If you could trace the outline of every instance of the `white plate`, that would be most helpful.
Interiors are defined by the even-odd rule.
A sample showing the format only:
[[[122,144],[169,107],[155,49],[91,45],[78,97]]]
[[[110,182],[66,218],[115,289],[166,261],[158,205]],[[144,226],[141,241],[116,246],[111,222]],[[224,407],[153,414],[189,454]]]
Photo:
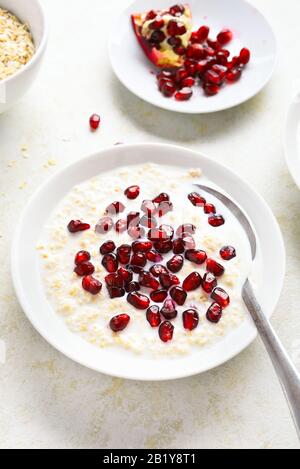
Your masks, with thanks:
[[[300,189],[300,149],[299,145],[300,125],[300,93],[298,93],[293,99],[288,110],[284,134],[284,141],[286,161],[290,172],[295,182]]]
[[[142,99],[161,108],[184,113],[207,113],[223,110],[237,105],[256,95],[268,82],[273,72],[276,55],[276,42],[274,34],[269,24],[259,11],[243,0],[190,0],[186,2],[190,5],[193,17],[193,23],[195,27],[205,23],[211,27],[211,37],[215,37],[218,32],[226,26],[234,32],[234,40],[229,44],[229,48],[233,55],[238,55],[242,47],[248,47],[251,51],[252,57],[240,81],[232,85],[225,86],[218,95],[211,97],[206,97],[200,88],[196,89],[193,97],[188,101],[178,103],[175,99],[163,97],[157,88],[155,76],[149,72],[154,68],[144,54],[134,34],[130,19],[130,14],[145,11],[151,9],[166,8],[175,3],[170,0],[137,0],[126,10],[122,13],[113,26],[109,46],[111,64],[119,80],[133,93]]]
[[[261,280],[258,290],[258,296],[267,316],[271,315],[279,298],[284,275],[285,259],[284,245],[277,222],[262,198],[241,179],[220,164],[197,153],[177,146],[154,144],[138,144],[134,145],[121,145],[105,150],[74,163],[59,172],[49,179],[31,199],[21,218],[15,234],[12,250],[12,275],[16,292],[24,311],[34,326],[46,340],[63,353],[74,360],[92,369],[112,375],[127,378],[145,380],[161,380],[179,378],[199,373],[217,366],[233,357],[251,343],[256,335],[256,330],[249,317],[242,324],[212,346],[203,348],[184,357],[174,358],[151,359],[124,353],[122,349],[98,349],[71,332],[53,310],[46,298],[40,273],[40,264],[36,246],[43,227],[52,211],[72,187],[100,173],[120,166],[137,164],[151,161],[155,163],[170,164],[184,168],[201,167],[207,177],[238,201],[250,218],[256,231],[261,252],[262,269]]]

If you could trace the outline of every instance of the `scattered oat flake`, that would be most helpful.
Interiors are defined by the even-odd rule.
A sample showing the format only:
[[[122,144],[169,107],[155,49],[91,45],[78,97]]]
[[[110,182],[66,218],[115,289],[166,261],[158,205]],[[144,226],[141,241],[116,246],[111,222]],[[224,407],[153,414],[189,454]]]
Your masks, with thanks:
[[[56,166],[57,163],[56,160],[52,159],[48,159],[46,163],[42,166],[47,169],[47,168]]]
[[[18,186],[20,190],[22,190],[27,187],[27,182],[23,181],[22,184],[21,182],[19,186]]]

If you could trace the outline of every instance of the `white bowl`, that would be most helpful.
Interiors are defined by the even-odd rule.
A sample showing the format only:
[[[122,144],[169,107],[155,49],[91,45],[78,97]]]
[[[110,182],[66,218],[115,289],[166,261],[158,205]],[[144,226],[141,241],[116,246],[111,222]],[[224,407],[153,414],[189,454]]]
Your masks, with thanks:
[[[39,0],[1,0],[0,4],[1,8],[5,9],[13,13],[23,22],[28,24],[34,40],[36,50],[34,55],[28,63],[14,74],[4,80],[0,81],[0,114],[9,108],[24,95],[32,84],[37,75],[46,47],[48,32],[47,24],[44,11]]]
[[[18,298],[25,313],[34,326],[46,340],[68,357],[92,369],[115,376],[126,378],[145,380],[162,380],[178,378],[199,373],[220,365],[240,352],[256,338],[256,329],[249,315],[240,325],[210,347],[201,348],[186,356],[174,358],[146,358],[141,355],[126,353],[120,348],[99,348],[90,344],[76,334],[72,333],[54,310],[47,299],[43,285],[39,255],[36,246],[44,226],[53,210],[74,186],[100,173],[120,166],[137,164],[150,161],[161,164],[169,164],[183,168],[200,167],[208,178],[221,188],[240,204],[252,222],[257,235],[259,249],[260,273],[257,283],[257,296],[267,316],[271,317],[280,295],[285,271],[285,250],[279,227],[272,213],[262,198],[242,179],[218,163],[200,154],[177,146],[157,144],[117,145],[73,163],[50,178],[31,199],[21,218],[17,227],[12,248],[12,277]]]

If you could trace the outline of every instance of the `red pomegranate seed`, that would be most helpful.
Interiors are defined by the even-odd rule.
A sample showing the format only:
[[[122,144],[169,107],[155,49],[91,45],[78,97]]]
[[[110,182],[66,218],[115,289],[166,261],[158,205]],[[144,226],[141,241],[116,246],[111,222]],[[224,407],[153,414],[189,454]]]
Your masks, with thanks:
[[[109,240],[101,245],[100,249],[100,253],[103,255],[110,253],[114,251],[116,247],[115,243],[113,241]]]
[[[138,212],[129,212],[127,216],[127,227],[134,227],[138,226],[138,225],[140,221],[140,213]]]
[[[112,286],[107,286],[107,288],[109,295],[111,299],[123,297],[125,294],[125,289],[123,288]]]
[[[184,244],[185,250],[195,249],[196,245],[195,241],[193,237],[189,235],[185,236],[183,236],[182,240]]]
[[[86,251],[82,250],[77,253],[75,257],[75,264],[78,265],[82,263],[83,262],[89,261],[91,258],[90,253]]]
[[[150,42],[156,46],[156,48],[158,48],[157,46],[166,39],[166,36],[163,31],[159,30],[157,30],[153,32],[150,39]]]
[[[102,217],[98,222],[95,227],[95,230],[98,234],[102,234],[107,233],[112,229],[113,225],[113,220],[109,217]]]
[[[234,247],[230,246],[225,246],[220,249],[220,255],[222,258],[223,259],[228,261],[236,257],[236,251]]]
[[[181,306],[185,303],[187,297],[187,293],[180,287],[178,286],[174,286],[170,289],[170,293],[169,291],[171,297],[177,304]]]
[[[154,203],[158,203],[158,204],[162,202],[169,201],[169,195],[165,193],[161,193],[152,200]]]
[[[162,272],[159,277],[160,282],[162,286],[164,289],[168,289],[171,287],[175,285],[179,285],[180,282],[177,276],[166,272]]]
[[[130,237],[134,239],[138,239],[144,237],[145,235],[145,231],[143,227],[136,226],[132,226],[128,228],[128,233]]]
[[[198,29],[197,34],[198,37],[200,42],[203,42],[207,40],[209,34],[210,28],[208,26],[204,25]]]
[[[162,232],[166,233],[166,238],[171,239],[173,238],[174,234],[174,230],[172,226],[164,224],[163,224],[159,226],[159,230],[164,231]]]
[[[214,66],[209,70],[208,70],[205,72],[204,79],[207,83],[208,84],[218,85],[218,86],[222,84],[225,78],[226,73],[227,69],[225,71],[223,70],[219,70],[218,72],[216,68],[214,69],[213,67],[220,67],[220,65],[212,65]]]
[[[203,89],[206,95],[208,96],[212,96],[216,95],[219,91],[219,86],[217,85],[212,84],[208,83],[206,83],[203,85]]]
[[[196,69],[199,74],[199,75],[203,75],[208,68],[209,66],[209,61],[205,59],[200,61],[196,64]]]
[[[115,332],[118,332],[124,330],[127,326],[130,320],[130,316],[126,314],[121,314],[116,316],[111,319],[109,325],[111,329]]]
[[[196,289],[201,286],[202,282],[202,280],[201,275],[197,272],[193,272],[187,276],[183,282],[182,287],[183,285],[183,289],[187,292],[192,291]]]
[[[169,212],[173,210],[173,204],[169,201],[164,201],[159,204],[157,209],[158,213],[158,216],[161,217]]]
[[[206,203],[208,204],[205,204],[204,208],[204,212],[207,214],[214,214],[216,213],[216,209],[214,205],[210,203]]]
[[[143,271],[139,274],[139,278],[138,280],[140,285],[144,287],[149,288],[153,290],[158,290],[159,286],[160,288],[160,284],[159,282],[151,273]]]
[[[183,239],[182,238],[178,238],[174,240],[173,241],[173,253],[176,254],[180,254],[184,253],[185,249],[185,244]]]
[[[219,287],[216,287],[213,291],[211,295],[211,298],[217,302],[222,308],[226,308],[230,303],[230,299],[229,296],[226,291]]]
[[[213,39],[209,38],[208,37],[207,42],[208,47],[214,50],[214,55],[221,47],[220,43],[216,40],[211,40]]]
[[[148,233],[148,239],[152,240],[150,241],[167,240],[168,238],[168,236],[166,232],[162,229],[158,228],[153,228],[155,229],[150,229]]]
[[[167,267],[171,272],[175,273],[179,272],[182,268],[183,267],[184,259],[182,255],[178,254],[179,255],[175,255],[166,263]]]
[[[242,72],[241,68],[233,68],[227,72],[226,76],[226,80],[229,82],[235,82],[240,79]]]
[[[207,293],[211,293],[216,286],[217,286],[217,282],[216,278],[212,273],[208,272],[206,273],[205,273],[203,278],[202,285],[203,290]]]
[[[194,309],[189,309],[185,311],[184,311],[182,315],[183,323],[184,328],[191,331],[192,330],[193,330],[198,326],[199,320],[199,316],[198,312]]]
[[[89,276],[85,276],[82,280],[82,285],[83,289],[92,294],[92,295],[96,295],[97,294],[101,291],[102,287],[102,283],[100,282],[95,278],[91,275],[87,275]]]
[[[205,49],[201,44],[197,43],[193,43],[188,46],[186,54],[188,58],[196,60],[198,60],[198,61],[203,59],[206,58],[207,54]]]
[[[165,321],[161,323],[159,327],[159,336],[162,341],[165,342],[171,341],[173,337],[174,330],[174,326],[168,321]]]
[[[79,220],[73,220],[71,221],[70,221],[67,227],[70,233],[74,233],[87,230],[90,229],[90,225]]]
[[[140,284],[138,282],[134,281],[130,282],[125,284],[125,289],[127,293],[135,292],[140,290]]]
[[[129,263],[132,249],[130,245],[124,244],[120,246],[119,246],[117,250],[117,257],[120,263],[125,265]]]
[[[186,78],[188,77],[188,71],[183,68],[179,69],[178,69],[175,75],[175,81],[179,84]]]
[[[149,323],[151,326],[152,327],[157,327],[159,326],[161,322],[161,318],[158,306],[154,305],[152,305],[152,306],[148,308],[146,314],[146,318]]]
[[[117,272],[120,277],[122,278],[125,283],[128,283],[132,281],[133,277],[133,276],[132,272],[129,271],[123,267],[120,267]]]
[[[112,253],[105,255],[102,260],[102,264],[109,273],[112,273],[117,271],[118,267],[118,260],[116,255]]]
[[[156,219],[150,216],[146,215],[144,215],[140,220],[140,224],[145,227],[151,229],[156,227],[157,226],[157,222]]]
[[[124,286],[124,280],[122,276],[118,273],[111,273],[105,276],[105,281],[107,286],[111,286],[121,288]]]
[[[147,252],[151,250],[152,248],[152,242],[150,241],[145,240],[143,241],[136,241],[132,243],[132,248],[133,252]]]
[[[150,10],[147,14],[145,20],[146,18],[146,21],[155,19],[157,15],[157,12],[154,10]]]
[[[224,274],[225,270],[223,266],[214,260],[212,259],[207,259],[206,265],[209,272],[213,274],[217,277],[221,276]]]
[[[196,231],[196,226],[192,224],[183,224],[178,227],[176,231],[176,235],[180,237],[183,237],[183,235],[188,233],[189,234],[194,234]]]
[[[195,79],[191,76],[189,76],[183,80],[182,81],[181,85],[184,87],[190,87],[190,88],[194,86],[195,84]]]
[[[217,52],[216,56],[217,64],[224,66],[226,66],[228,62],[228,57],[226,53],[222,50],[222,51]]]
[[[225,45],[231,41],[233,37],[233,33],[228,29],[224,29],[217,35],[217,39],[220,45]]]
[[[158,253],[154,250],[151,250],[147,252],[146,255],[148,261],[157,263],[162,261],[163,259],[163,257]]]
[[[250,50],[246,48],[242,48],[239,55],[240,61],[242,64],[246,65],[250,60]]]
[[[176,90],[176,87],[174,83],[168,80],[163,83],[160,82],[160,84],[159,88],[162,93],[165,97],[171,97],[175,94]]]
[[[185,87],[183,88],[175,94],[175,99],[178,101],[184,101],[189,100],[192,96],[193,92],[191,88],[187,87]]]
[[[150,269],[151,274],[155,276],[155,277],[159,277],[162,274],[168,274],[166,267],[160,264],[154,264]]]
[[[211,226],[216,227],[218,227],[224,224],[225,222],[225,221],[222,215],[212,215],[208,217],[208,222]]]
[[[184,5],[180,4],[177,4],[169,8],[169,13],[174,16],[180,16],[184,13],[185,9]]]
[[[207,255],[205,251],[201,250],[194,249],[190,249],[185,252],[185,258],[194,263],[199,265],[203,264],[206,260],[207,259]]]
[[[116,201],[107,206],[106,210],[105,210],[107,214],[115,215],[116,214],[123,212],[125,209],[125,207],[123,203]]]
[[[130,264],[133,266],[143,267],[146,265],[147,261],[147,259],[144,253],[138,252],[134,252],[130,260]]]
[[[167,291],[163,289],[158,289],[160,290],[153,291],[150,293],[150,297],[152,301],[157,303],[161,303],[165,301],[168,295],[168,293]]]
[[[178,21],[172,20],[170,20],[167,27],[167,31],[170,36],[180,36],[186,33],[186,28],[184,24]]]
[[[88,261],[86,261],[81,263],[75,267],[74,272],[79,276],[85,276],[93,274],[95,269],[92,263]]]
[[[155,241],[154,244],[154,248],[160,253],[164,254],[170,252],[172,249],[173,245],[172,241],[167,239],[168,240]]]
[[[140,192],[140,187],[138,185],[134,185],[129,187],[123,192],[128,199],[133,200],[137,198],[139,196]]]
[[[126,231],[127,229],[127,221],[123,219],[121,219],[117,221],[115,225],[115,229],[118,233],[122,233]]]
[[[199,38],[198,33],[197,31],[193,31],[191,34],[190,41],[192,44],[201,42]]]
[[[193,192],[188,195],[188,198],[190,201],[194,206],[198,206],[202,207],[205,205],[206,201],[201,195],[196,192]]]
[[[138,292],[133,292],[128,294],[127,299],[128,302],[137,309],[143,310],[148,308],[150,303],[150,301],[148,297]]]
[[[154,203],[150,200],[145,200],[142,202],[141,209],[144,213],[145,213],[150,216],[156,214],[156,207]]]
[[[90,126],[90,128],[93,130],[97,130],[99,127],[101,120],[100,116],[98,114],[94,114],[92,115],[91,116],[89,120]]]
[[[210,307],[208,309],[206,313],[206,316],[209,321],[213,323],[218,323],[220,320],[222,316],[222,310],[221,306],[217,303],[212,303]]]
[[[156,19],[149,24],[149,28],[153,30],[157,30],[161,29],[164,25],[164,19],[162,18],[157,16]]]
[[[170,299],[166,299],[160,311],[164,318],[170,320],[176,318],[178,313],[177,312],[174,302]]]
[[[162,79],[166,79],[172,82],[173,80],[174,82],[174,72],[173,72],[169,70],[161,70],[157,75],[157,79],[158,81]]]

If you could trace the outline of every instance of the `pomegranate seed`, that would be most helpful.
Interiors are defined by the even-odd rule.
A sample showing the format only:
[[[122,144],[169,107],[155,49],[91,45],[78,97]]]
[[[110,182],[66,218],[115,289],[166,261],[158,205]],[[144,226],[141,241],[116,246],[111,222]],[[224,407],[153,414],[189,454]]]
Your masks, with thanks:
[[[220,49],[220,44],[217,40],[213,40],[209,38],[208,37],[207,42],[208,47],[214,50],[214,53]]]
[[[131,246],[126,244],[124,244],[117,248],[117,256],[118,260],[120,263],[125,265],[129,263],[131,254]]]
[[[196,289],[201,286],[202,282],[202,280],[201,275],[197,272],[193,272],[187,276],[183,282],[182,287],[183,285],[183,289],[187,292],[192,291]]]
[[[180,69],[178,69],[175,75],[175,81],[179,84],[186,78],[188,77],[188,71],[182,68]]]
[[[216,55],[217,64],[224,66],[226,66],[228,62],[228,56],[223,52],[225,51],[218,51]]]
[[[75,267],[74,272],[79,276],[85,276],[93,274],[95,269],[92,263],[88,261],[86,261],[81,263]]]
[[[195,249],[196,245],[195,241],[193,237],[189,235],[185,236],[185,234],[182,239],[183,243],[184,243],[184,247],[186,250]]]
[[[70,233],[74,233],[87,230],[90,229],[90,225],[79,220],[73,220],[71,221],[70,221],[67,227]]]
[[[118,273],[111,273],[107,275],[106,274],[105,279],[106,285],[108,286],[122,288],[124,285],[124,280],[122,276]]]
[[[133,200],[137,198],[139,196],[140,192],[140,187],[138,185],[134,185],[129,187],[123,192],[128,199]]]
[[[165,202],[161,202],[158,206],[158,216],[161,217],[169,212],[173,210],[173,204],[169,201],[163,201]]]
[[[211,295],[211,298],[217,302],[222,308],[226,308],[230,303],[230,299],[229,296],[226,291],[219,287],[216,287],[213,291]]]
[[[181,84],[184,87],[190,87],[190,88],[194,86],[195,84],[195,79],[191,76],[189,76],[183,80]]]
[[[148,228],[155,228],[157,226],[157,222],[156,219],[150,216],[145,215],[141,218],[140,223],[141,225]]]
[[[138,225],[140,221],[140,213],[138,212],[130,212],[127,216],[127,227],[129,227],[134,226],[134,227],[138,226]]]
[[[140,284],[138,282],[134,281],[125,284],[125,289],[127,293],[135,292],[140,290]]]
[[[208,222],[209,224],[214,227],[218,227],[224,224],[225,222],[225,221],[222,215],[211,215],[210,217],[209,215]]]
[[[233,36],[233,33],[228,29],[224,29],[217,35],[217,39],[219,43],[219,44],[224,45],[228,43],[232,40]]]
[[[227,68],[230,70],[236,67],[240,66],[241,62],[240,61],[240,57],[238,56],[233,56],[230,62],[227,63]]]
[[[196,69],[199,74],[200,75],[204,74],[207,69],[208,69],[209,65],[209,61],[205,59],[200,61],[196,64]]]
[[[150,269],[151,274],[155,277],[159,277],[162,274],[168,274],[166,267],[160,264],[154,264]]]
[[[173,253],[176,254],[180,254],[184,253],[185,249],[185,244],[183,239],[182,238],[178,238],[174,240],[173,241]]]
[[[166,36],[163,31],[159,30],[157,30],[153,32],[150,39],[150,42],[157,46],[162,42],[165,40]]]
[[[176,87],[173,82],[167,81],[164,82],[164,83],[160,85],[160,90],[165,97],[171,97],[175,94],[176,90]]]
[[[145,20],[146,18],[146,21],[155,19],[157,15],[157,12],[154,10],[150,10],[147,14]]]
[[[164,19],[157,16],[156,19],[149,24],[149,29],[155,30],[159,30],[160,29],[164,26]]]
[[[113,225],[113,220],[109,217],[102,217],[98,222],[95,227],[95,231],[99,234],[102,234],[107,233],[112,229]]]
[[[111,299],[123,297],[125,295],[125,291],[124,288],[117,287],[113,286],[107,286],[107,288],[109,295]]]
[[[234,247],[230,246],[225,246],[220,249],[220,255],[223,259],[228,261],[236,257],[236,251]]]
[[[125,210],[125,206],[120,202],[116,201],[112,203],[106,208],[105,212],[108,214],[114,215],[122,212]]]
[[[139,284],[144,287],[149,288],[153,290],[157,290],[160,286],[160,284],[158,280],[148,272],[144,272],[146,271],[139,273]]]
[[[162,341],[165,342],[171,341],[173,337],[174,330],[174,326],[168,321],[165,321],[161,323],[159,327],[159,336]]]
[[[207,259],[206,265],[209,272],[213,274],[217,277],[221,276],[224,274],[225,270],[223,266],[214,260],[212,259]]]
[[[240,61],[242,64],[246,65],[250,60],[250,50],[246,48],[242,48],[239,55]]]
[[[154,247],[159,253],[163,253],[164,254],[169,252],[172,250],[173,244],[171,240],[162,240],[160,241],[155,241],[154,243]]]
[[[152,301],[157,303],[161,303],[165,301],[168,295],[168,293],[167,291],[163,289],[158,289],[160,290],[153,291],[150,293],[150,297]]]
[[[102,260],[102,264],[109,273],[112,273],[117,271],[118,267],[118,260],[116,255],[112,253],[105,255]]]
[[[157,263],[162,261],[163,259],[163,258],[160,254],[153,250],[151,250],[146,253],[147,260],[149,260],[151,262],[155,262]]]
[[[199,316],[198,312],[194,309],[187,309],[189,310],[184,311],[182,315],[183,323],[184,328],[191,331],[197,327],[199,322]]]
[[[202,250],[190,249],[185,252],[185,258],[194,263],[199,265],[203,264],[206,260],[207,259],[207,255],[205,251]]]
[[[166,299],[161,309],[161,313],[165,318],[166,319],[170,320],[176,318],[178,313],[177,312],[174,302],[170,299]]]
[[[126,314],[121,314],[116,316],[111,319],[109,325],[111,329],[115,332],[118,332],[124,330],[127,326],[130,320],[130,316]]]
[[[206,201],[203,197],[199,194],[195,192],[193,192],[188,195],[188,198],[190,201],[194,206],[198,206],[202,207],[205,205]]]
[[[137,241],[133,242],[132,247],[133,252],[147,252],[151,250],[152,248],[152,242],[150,241],[145,240],[143,241]]]
[[[226,77],[227,81],[230,82],[234,82],[240,79],[242,72],[241,68],[233,68],[227,72]]]
[[[148,233],[148,239],[150,239],[152,241],[167,240],[168,238],[168,236],[166,232],[162,229],[161,229],[153,228],[155,229],[150,229]]]
[[[147,259],[144,253],[140,252],[134,252],[129,263],[133,266],[143,267],[146,265],[147,261]]]
[[[197,43],[193,43],[188,46],[187,51],[186,53],[188,58],[196,60],[201,60],[207,57],[207,53],[206,51],[201,44]]]
[[[168,239],[172,239],[174,235],[174,230],[172,226],[164,224],[163,224],[159,226],[159,230],[162,230],[165,234],[166,232],[166,236]]]
[[[115,229],[118,233],[122,233],[126,231],[127,229],[127,221],[123,219],[121,219],[117,221],[115,225]]]
[[[170,295],[173,300],[179,305],[182,306],[185,302],[187,297],[187,293],[180,287],[178,286],[173,286],[170,290]]]
[[[180,282],[177,276],[174,275],[166,272],[162,272],[159,277],[160,282],[162,286],[164,289],[168,289],[173,286],[175,285],[179,285]]]
[[[182,45],[182,41],[180,37],[176,37],[172,36],[173,37],[168,38],[167,42],[173,47],[178,47]]]
[[[145,213],[150,216],[156,214],[156,207],[154,203],[150,200],[145,200],[142,202],[141,209],[144,213]]]
[[[185,12],[185,8],[184,5],[180,4],[177,4],[169,8],[169,13],[174,16],[180,16]]]
[[[219,86],[214,84],[205,83],[203,86],[203,89],[206,95],[208,96],[212,96],[216,95],[219,91]]]
[[[176,273],[180,271],[182,269],[184,260],[183,256],[178,254],[179,255],[174,255],[166,264],[168,268],[171,272]]]
[[[93,130],[97,130],[99,127],[101,120],[100,116],[98,114],[94,114],[89,118],[90,128]]]
[[[145,231],[143,227],[136,226],[132,226],[128,228],[128,233],[130,237],[134,239],[138,239],[144,237],[145,235]]]
[[[214,214],[216,213],[216,209],[214,205],[210,203],[206,203],[208,204],[205,204],[204,208],[204,212],[207,214]]]
[[[214,47],[209,46],[205,47],[205,51],[208,57],[210,57],[215,58],[216,54],[216,49],[215,51],[216,43],[217,42],[210,41],[210,42]],[[212,65],[211,61],[210,64],[211,65]],[[215,60],[214,63],[216,63]]]
[[[183,237],[183,234],[194,234],[196,230],[196,226],[192,224],[183,224],[178,227],[176,231],[177,236]]]
[[[215,277],[212,273],[208,272],[206,273],[205,273],[203,278],[202,285],[203,290],[207,293],[211,293],[216,286],[217,286],[217,281]]]
[[[167,27],[167,31],[170,36],[180,36],[186,33],[186,28],[184,24],[180,22],[178,22],[174,20],[170,20]]]
[[[161,322],[161,318],[158,306],[154,305],[147,309],[146,316],[147,321],[148,321],[152,328],[153,327],[157,327],[159,326]]]
[[[89,276],[85,276],[82,280],[82,285],[83,289],[92,294],[92,295],[96,295],[97,294],[101,291],[102,287],[102,283],[100,282],[95,278],[91,275],[87,275]]]
[[[221,306],[217,303],[212,303],[210,307],[208,309],[206,313],[206,317],[210,322],[214,323],[218,323],[220,320],[222,316],[222,310]]]
[[[150,301],[148,297],[138,292],[132,292],[128,294],[127,299],[128,302],[137,309],[143,310],[148,308],[149,307]]]
[[[212,69],[205,71],[205,73],[204,78],[207,83],[207,84],[220,85],[223,83],[225,77],[225,73],[224,72],[220,73]],[[214,67],[216,66],[218,65],[214,65]]]
[[[133,276],[132,272],[129,271],[123,267],[120,267],[117,272],[120,277],[122,278],[125,283],[128,283],[132,281]]]
[[[78,265],[82,263],[83,262],[89,261],[91,258],[90,253],[86,251],[82,250],[77,253],[75,257],[75,264]]]
[[[207,40],[209,34],[210,28],[208,26],[204,25],[198,29],[197,34],[198,37],[200,42],[203,42]]]
[[[198,33],[199,32],[195,31],[193,32],[192,33],[190,39],[190,41],[192,44],[201,42],[199,38]]]
[[[100,253],[103,255],[110,253],[114,251],[116,247],[115,243],[113,241],[109,240],[101,245],[100,249]]]
[[[191,88],[187,87],[185,87],[183,88],[175,94],[175,99],[178,101],[184,101],[189,100],[192,96],[193,92]]]
[[[153,200],[154,203],[158,203],[158,204],[165,201],[169,201],[169,195],[165,193],[163,193],[159,194],[157,197],[156,196]]]

